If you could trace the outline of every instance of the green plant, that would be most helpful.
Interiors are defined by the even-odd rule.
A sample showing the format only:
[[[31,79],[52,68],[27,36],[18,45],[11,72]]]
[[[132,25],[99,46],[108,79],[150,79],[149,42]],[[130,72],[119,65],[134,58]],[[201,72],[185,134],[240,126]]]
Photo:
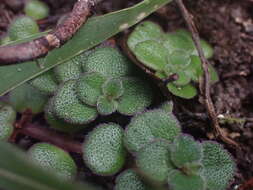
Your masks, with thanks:
[[[148,188],[146,184],[142,181],[141,177],[133,170],[132,169],[128,169],[117,176],[116,180],[116,184],[114,189],[117,190],[147,190],[151,188]]]
[[[225,190],[234,175],[235,167],[234,162],[228,152],[219,145],[212,142],[206,142],[200,143],[195,141],[191,136],[182,135],[174,139],[173,144],[165,141],[154,141],[147,145],[137,153],[137,165],[144,175],[144,176],[153,181],[162,185],[163,184],[168,183],[171,190],[183,190],[187,189],[192,190]]]
[[[45,169],[50,171],[57,175],[59,177],[66,180],[74,179],[75,176],[77,172],[77,168],[75,163],[74,161],[68,153],[61,149],[53,145],[45,143],[38,143],[34,145],[28,150],[28,154],[32,161]]]
[[[126,151],[123,144],[123,130],[120,126],[116,124],[111,123],[109,124],[102,124],[89,133],[83,145],[83,158],[87,166],[96,174],[105,176],[108,175],[112,175],[118,172],[123,166],[125,162]]]
[[[12,135],[13,129],[13,125],[15,121],[16,117],[16,113],[14,109],[9,105],[3,102],[0,102],[0,141],[4,141],[8,140],[11,135]]]
[[[188,99],[196,96],[197,92],[196,88],[191,84],[191,81],[198,82],[203,73],[201,65],[200,59],[197,55],[196,49],[189,33],[185,30],[178,30],[172,33],[164,33],[160,27],[152,22],[147,21],[138,25],[129,37],[127,42],[128,46],[137,59],[148,68],[153,71],[155,75],[161,79],[164,79],[168,77],[173,74],[178,74],[178,80],[168,83],[167,86],[168,90],[173,94],[180,97]],[[206,57],[209,58],[213,56],[213,50],[211,46],[205,41],[201,39],[201,44],[204,51]],[[211,80],[214,84],[218,79],[218,76],[214,68],[210,64],[209,69],[210,74],[211,72]]]
[[[48,16],[49,14],[49,8],[43,1],[37,0],[30,0],[25,4],[24,11],[27,16],[33,17],[32,18],[37,20],[42,19]]]
[[[22,16],[18,17],[13,21],[9,27],[9,31],[8,31],[10,39],[13,41],[25,38],[31,36],[31,35],[39,32],[39,28],[37,24],[31,17],[25,16]]]

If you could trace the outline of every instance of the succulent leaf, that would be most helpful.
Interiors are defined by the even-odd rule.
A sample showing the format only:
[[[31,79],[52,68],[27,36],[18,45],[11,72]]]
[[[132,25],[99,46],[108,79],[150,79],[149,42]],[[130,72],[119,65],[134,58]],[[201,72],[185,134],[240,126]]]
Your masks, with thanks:
[[[120,97],[124,92],[123,84],[121,79],[109,79],[103,84],[102,88],[103,94],[109,99],[116,99]]]
[[[135,55],[139,61],[143,63],[146,66],[154,70],[159,71],[159,70],[162,71],[167,63],[166,61],[168,52],[167,49],[158,42],[154,40],[146,40],[148,41],[141,42],[137,44],[134,50],[135,54]]]
[[[100,96],[98,99],[97,104],[97,108],[98,112],[102,115],[109,115],[116,111],[118,106],[118,104],[115,100],[111,100],[109,99],[105,96]]]
[[[43,1],[35,0],[29,0],[25,5],[25,6],[24,10],[26,15],[32,17],[32,18],[37,20],[45,18],[49,15],[49,8]]]
[[[171,142],[180,134],[181,130],[180,126],[177,120],[173,115],[166,112],[160,109],[155,109],[157,110],[151,110],[135,116],[133,118],[127,127],[125,133],[124,139],[126,146],[130,151],[135,152],[139,151],[139,150],[147,144],[156,139],[163,139],[167,140]]]
[[[76,91],[78,98],[84,103],[93,106],[95,106],[97,102],[99,96],[102,95],[102,86],[106,79],[105,78],[102,74],[94,72],[90,73],[86,73],[79,78],[77,82]]]
[[[219,144],[213,142],[207,141],[202,144],[203,146],[203,151],[204,155],[202,163],[203,163],[203,170],[202,172],[207,184],[207,190],[225,190],[232,179],[234,175],[235,171],[235,164],[232,158],[228,152]]]
[[[187,67],[190,64],[191,60],[189,56],[184,51],[180,50],[176,50],[174,51],[168,55],[167,60],[167,65],[170,69],[164,70],[168,73],[181,71]],[[167,71],[168,70],[170,71]]]
[[[188,84],[184,86],[177,86],[172,83],[169,83],[167,86],[167,87],[171,93],[175,95],[186,99],[190,99],[196,96],[197,94],[197,90],[193,85],[189,84]]]
[[[163,35],[163,32],[159,25],[149,21],[145,21],[138,25],[130,35],[128,39],[127,43],[130,49],[134,52],[135,50],[136,45],[140,43],[148,40],[152,40],[156,41],[161,40],[161,36]]]
[[[188,167],[187,166],[187,164],[192,163],[198,163],[201,161],[202,157],[202,147],[200,143],[194,140],[191,136],[186,135],[182,135],[180,136],[174,140],[171,150],[171,159],[174,165],[178,168]],[[189,171],[190,173],[194,173],[195,172]],[[192,168],[187,168],[188,170]]]
[[[9,102],[15,110],[21,113],[28,109],[29,109],[35,114],[42,112],[46,103],[48,99],[48,97],[43,94],[38,90],[31,86],[30,84],[26,83],[16,88],[10,92]]]
[[[133,115],[137,113],[141,112],[151,104],[153,96],[151,87],[141,79],[135,78],[131,77],[133,78],[122,78],[124,91],[123,95],[119,98],[118,103],[119,104],[117,109],[121,114],[128,115]]]
[[[138,152],[137,151],[137,155],[136,162],[138,167],[143,174],[143,175],[147,177],[154,182],[165,184],[167,181],[169,171],[173,169],[173,166],[170,160],[170,156],[169,143],[165,141],[158,140],[148,144]]]
[[[197,175],[186,175],[181,172],[177,170],[174,170],[169,173],[168,182],[169,186],[171,190],[204,190],[205,188],[205,184],[204,180],[201,176]]]
[[[81,103],[77,97],[75,92],[76,84],[76,80],[69,80],[60,86],[57,91],[54,97],[54,112],[56,116],[62,119],[66,122],[68,123],[80,125],[88,123],[92,121],[97,117],[97,113],[96,109],[89,106]]]
[[[77,172],[77,167],[74,161],[68,153],[61,149],[53,145],[45,143],[38,143],[34,145],[28,150],[28,154],[32,161],[48,171],[50,171],[55,174],[59,177],[65,180],[73,180]]]
[[[126,153],[125,149],[123,145],[123,129],[119,125],[111,123],[112,124],[102,124],[89,133],[88,136],[83,145],[83,158],[87,166],[96,174],[105,176],[109,175],[113,175],[119,171],[122,167],[124,165]]]
[[[25,38],[30,36],[34,34],[39,32],[39,28],[37,24],[31,17],[25,16],[19,16],[21,17],[17,17],[14,21],[13,20],[9,28],[9,36],[12,41],[13,41]]]
[[[141,178],[134,170],[130,169],[128,169],[117,176],[116,180],[116,184],[114,189],[117,190],[149,190],[149,189],[146,184],[145,185]]]
[[[12,135],[13,129],[13,124],[15,121],[16,117],[16,113],[14,109],[9,105],[2,102],[0,102],[0,141],[4,141],[8,140],[11,135]]]
[[[89,55],[87,59],[86,64],[83,64],[83,70],[86,72],[97,72],[102,74],[106,76],[107,77],[118,77],[125,76],[131,74],[132,70],[132,66],[128,59],[120,53],[117,49],[109,47],[100,47],[102,48],[97,48],[92,52]]]
[[[54,79],[54,74],[51,70],[37,77],[31,81],[30,82],[30,83],[33,87],[37,89],[43,93],[47,95],[53,95],[54,93],[57,89],[58,85],[55,78]]]

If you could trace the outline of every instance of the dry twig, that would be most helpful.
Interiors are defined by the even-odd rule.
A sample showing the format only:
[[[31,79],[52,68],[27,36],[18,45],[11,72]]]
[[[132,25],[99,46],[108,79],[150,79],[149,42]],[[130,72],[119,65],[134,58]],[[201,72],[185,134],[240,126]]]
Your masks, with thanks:
[[[182,0],[176,0],[177,3],[180,9],[189,29],[191,32],[194,43],[196,47],[202,63],[202,68],[204,71],[204,75],[201,80],[200,83],[200,89],[202,96],[204,99],[205,105],[208,112],[208,114],[212,122],[215,133],[215,136],[219,138],[223,141],[231,145],[238,146],[238,144],[234,141],[226,136],[222,131],[219,125],[219,123],[215,109],[214,105],[211,98],[210,91],[210,74],[208,68],[208,62],[204,55],[204,53],[200,43],[200,38],[197,30],[192,18],[192,16],[188,11],[185,6]]]
[[[75,4],[73,9],[68,18],[61,24],[56,26],[55,30],[44,36],[29,42],[27,42],[15,45],[4,46],[0,47],[0,61],[1,65],[13,64],[18,62],[22,62],[36,59],[37,58],[45,56],[49,51],[55,48],[58,48],[68,41],[78,30],[87,19],[87,18],[90,13],[90,9],[94,2],[94,0],[77,0],[76,4]]]

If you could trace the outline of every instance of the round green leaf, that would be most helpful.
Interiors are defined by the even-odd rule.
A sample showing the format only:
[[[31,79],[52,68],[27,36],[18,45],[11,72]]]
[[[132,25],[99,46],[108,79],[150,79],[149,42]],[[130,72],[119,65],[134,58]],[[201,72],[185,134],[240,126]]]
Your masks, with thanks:
[[[192,168],[187,168],[187,164],[195,163],[199,163],[202,158],[202,147],[200,143],[196,141],[190,136],[184,135],[182,135],[180,136],[174,140],[171,150],[171,159],[173,163],[176,167],[181,168],[185,167],[185,169],[189,170]],[[194,173],[194,171],[188,171],[186,172],[193,173]]]
[[[133,152],[137,152],[143,147],[147,144],[156,139],[164,139],[169,141],[170,142],[174,140],[181,132],[181,129],[179,124],[177,120],[173,115],[166,112],[160,109],[155,109],[157,110],[151,110],[135,116],[131,121],[127,127],[125,133],[124,139],[126,146],[129,150]]]
[[[166,60],[167,58],[168,50],[158,42],[153,40],[146,40],[148,41],[141,42],[137,44],[134,50],[134,53],[138,60],[146,66],[156,71],[160,70],[159,71],[163,70],[165,65],[167,64]]]
[[[90,73],[86,73],[79,78],[77,82],[76,90],[78,98],[83,102],[89,105],[94,106],[96,105],[98,97],[101,95],[102,95],[102,86],[106,79],[105,78],[102,74],[94,72]]]
[[[38,143],[34,145],[28,150],[28,154],[32,161],[48,171],[50,171],[55,174],[62,179],[69,180],[74,178],[77,172],[77,168],[75,163],[74,161],[68,153],[61,149],[53,145],[45,143]]]
[[[41,75],[30,81],[30,83],[33,87],[37,89],[43,93],[47,95],[53,95],[54,93],[57,89],[58,85],[55,78],[54,77],[54,73],[50,70],[51,71],[46,72]]]
[[[169,173],[168,182],[169,186],[171,190],[204,190],[205,188],[205,184],[204,180],[201,176],[197,175],[186,175],[181,172],[177,170],[174,170]]]
[[[102,74],[108,77],[118,77],[125,76],[131,74],[132,70],[132,63],[130,63],[128,59],[120,53],[117,49],[109,47],[101,47],[103,48],[98,48],[89,54],[86,64],[82,65],[85,72],[97,72]]]
[[[204,155],[202,163],[203,163],[203,168],[202,173],[206,181],[208,190],[225,190],[228,186],[230,181],[232,180],[235,173],[235,163],[234,161],[228,152],[219,144],[213,142],[207,141],[202,144],[203,146],[203,151]]]
[[[55,96],[54,97],[54,112],[56,116],[64,120],[65,122],[73,124],[84,124],[88,123],[92,121],[97,117],[97,113],[96,109],[89,106],[81,103],[77,97],[75,92],[76,84],[76,80],[69,80],[60,86],[57,91]]]
[[[25,5],[25,6],[24,10],[26,15],[32,17],[32,18],[37,20],[45,18],[49,15],[49,7],[44,2],[37,0],[29,0]]]
[[[97,108],[98,112],[102,115],[109,115],[116,111],[118,106],[118,104],[115,100],[111,100],[104,96],[100,96],[98,99],[97,104]]]
[[[116,179],[116,184],[114,189],[117,190],[148,190],[149,188],[144,183],[141,178],[134,170],[130,169],[128,169],[120,174]]]
[[[181,97],[181,98],[190,99],[196,96],[197,95],[197,91],[195,87],[190,84],[183,86],[177,86],[172,83],[169,83],[167,86],[168,89],[173,95]]]
[[[152,91],[152,90],[148,84],[141,80],[137,78],[122,78],[123,83],[124,91],[123,95],[120,97],[118,102],[119,104],[117,109],[121,114],[128,115],[133,115],[137,113],[141,112],[151,104],[153,96]]]
[[[26,38],[34,34],[39,32],[39,27],[35,21],[30,17],[26,16],[19,16],[21,17],[17,17],[14,21],[13,20],[9,28],[9,36],[12,41],[18,40],[21,39]]]
[[[110,123],[112,124],[103,124],[96,128],[91,132],[89,134],[83,145],[83,158],[87,166],[96,174],[105,176],[109,175],[113,175],[119,171],[123,167],[125,160],[126,153],[125,149],[123,145],[123,129],[119,125]]]
[[[160,26],[154,23],[149,21],[145,21],[138,25],[130,35],[128,39],[127,43],[130,49],[134,52],[135,52],[135,49],[136,45],[140,43],[148,40],[152,40],[156,41],[161,40],[161,36],[163,35],[163,32]]]
[[[116,99],[120,97],[124,92],[123,84],[122,83],[121,79],[109,79],[103,84],[102,88],[103,94],[109,99]]]
[[[165,69],[165,71],[168,75],[169,74],[177,72],[182,71],[189,65],[191,61],[190,56],[183,51],[181,50],[175,50],[167,56],[167,65]]]
[[[43,94],[38,90],[31,86],[30,84],[26,83],[16,88],[10,92],[9,102],[13,107],[15,110],[21,113],[28,109],[29,109],[35,114],[42,112],[43,112],[44,106],[46,103],[48,99],[48,97]]]
[[[164,141],[155,141],[150,144],[147,144],[144,148],[137,152],[137,156],[136,161],[138,167],[143,174],[151,180],[158,183],[165,184],[167,181],[169,171],[173,169],[174,168],[170,160],[170,158],[169,143]]]

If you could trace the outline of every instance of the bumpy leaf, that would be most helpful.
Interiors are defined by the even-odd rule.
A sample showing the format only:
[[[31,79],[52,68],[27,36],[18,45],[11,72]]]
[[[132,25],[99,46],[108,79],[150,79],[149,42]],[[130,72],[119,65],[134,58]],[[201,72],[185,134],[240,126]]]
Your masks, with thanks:
[[[58,177],[69,180],[70,179],[74,179],[75,176],[77,172],[77,167],[74,161],[68,153],[57,147],[53,145],[45,143],[38,143],[34,145],[28,150],[28,154],[31,159],[37,164],[43,168],[47,170],[49,170],[55,173]]]
[[[142,111],[151,104],[153,96],[152,91],[152,90],[148,84],[141,80],[137,78],[123,78],[122,81],[123,81],[124,93],[120,98],[118,102],[119,103],[117,111],[118,110],[121,114],[128,115],[133,115]]]
[[[164,46],[158,42],[154,40],[149,40],[142,42],[138,43],[134,49],[135,55],[139,61],[143,63],[146,66],[157,71],[162,71],[167,63],[166,61],[168,52],[166,48],[164,48]]]
[[[104,84],[103,83],[102,90],[105,96],[109,99],[116,99],[120,97],[124,92],[124,90],[122,82],[120,79],[111,79],[107,80]]]
[[[119,77],[128,75],[132,72],[131,71],[132,66],[128,59],[120,53],[117,49],[109,47],[103,47],[95,49],[91,54],[90,53],[87,59],[86,64],[83,65],[83,70],[86,72],[97,72],[102,74],[108,77]]]
[[[85,55],[80,54],[82,55],[77,56],[74,58],[73,58],[67,62],[64,63],[54,68],[54,72],[57,79],[60,83],[65,82],[72,79],[78,79],[82,72],[81,66],[83,61],[82,59],[86,60],[84,59]]]
[[[142,42],[149,40],[153,40],[155,41],[162,40],[161,36],[163,33],[163,32],[159,25],[149,21],[145,21],[138,25],[130,35],[128,39],[127,43],[130,49],[134,52],[135,50],[136,45]]]
[[[118,172],[122,167],[125,161],[125,156],[126,152],[123,143],[123,130],[119,125],[110,123],[112,124],[103,124],[99,126],[89,133],[88,137],[85,141],[83,145],[83,153],[84,151],[83,157],[86,164],[93,172],[99,175],[112,175]]]
[[[54,76],[54,73],[51,71],[49,71],[37,77],[31,81],[30,82],[31,85],[35,88],[39,90],[43,93],[47,95],[52,95],[56,90],[58,86],[58,85]]]
[[[16,117],[16,113],[14,109],[10,106],[2,102],[0,102],[0,141],[4,141],[8,140],[8,138],[12,135],[13,129],[13,124],[15,121]]]
[[[97,104],[97,108],[98,112],[102,115],[109,115],[117,110],[118,104],[115,100],[111,100],[104,96],[100,96],[98,99]]]
[[[174,170],[169,173],[168,182],[169,185],[171,190],[203,190],[205,189],[205,185],[204,180],[201,176],[197,175],[186,175],[181,172],[177,170]]]
[[[20,112],[20,113],[28,109],[29,109],[35,114],[42,112],[45,104],[46,104],[48,97],[44,95],[39,91],[27,83],[26,83],[10,92],[10,96],[9,101],[16,111]]]
[[[60,118],[69,123],[74,124],[84,124],[90,122],[95,119],[97,115],[97,111],[93,108],[81,103],[77,97],[75,91],[76,84],[76,80],[70,80],[60,86],[56,93],[54,97],[54,113]]]
[[[169,143],[164,141],[155,141],[150,144],[148,144],[142,149],[138,152],[137,153],[137,157],[136,161],[138,167],[144,175],[155,182],[161,183],[163,184],[167,182],[168,175],[169,171],[173,169],[173,166],[170,160],[170,158]]]
[[[148,190],[148,187],[143,182],[141,178],[134,170],[130,169],[127,170],[123,172],[118,176],[117,175],[116,181],[115,190]]]
[[[172,113],[173,109],[173,102],[171,101],[166,101],[162,103],[159,107],[159,109],[161,109],[168,113]]]
[[[165,139],[171,142],[172,141],[180,134],[181,130],[181,129],[178,122],[174,116],[160,109],[156,109],[158,110],[151,110],[135,116],[131,121],[129,125],[127,126],[124,139],[127,147],[130,151],[136,152],[138,151],[147,144],[155,139]]]
[[[46,106],[45,107],[45,118],[48,123],[49,123],[50,127],[51,127],[59,131],[69,133],[74,133],[79,131],[86,127],[84,126],[86,125],[75,125],[67,123],[63,120],[59,118],[56,117],[53,111],[54,103],[53,105],[54,100],[52,97],[48,102]]]
[[[15,40],[22,39],[30,36],[31,35],[39,32],[39,28],[36,22],[31,18],[27,16],[20,16],[22,17],[17,17],[11,24],[9,28],[9,33],[10,39],[14,41]]]
[[[172,83],[169,83],[167,86],[167,87],[171,93],[175,95],[186,99],[190,99],[196,96],[197,94],[197,90],[194,86],[190,84],[183,86],[177,86]]]
[[[203,165],[203,170],[202,172],[207,184],[207,189],[210,190],[225,190],[232,179],[234,175],[235,171],[235,164],[230,155],[221,145],[216,143],[207,141],[203,143],[204,156],[202,161]]]
[[[83,102],[89,105],[94,106],[96,105],[98,97],[102,94],[102,86],[106,79],[105,78],[102,74],[94,72],[90,73],[86,73],[79,78],[77,82],[76,90],[78,98]]]
[[[175,166],[179,168],[187,167],[187,164],[192,163],[199,163],[202,158],[202,147],[200,143],[194,140],[191,136],[182,135],[180,136],[174,140],[171,150],[171,159]],[[195,173],[192,171],[186,171],[189,173]],[[189,170],[192,168],[186,168]]]
[[[26,2],[24,10],[26,15],[32,17],[34,19],[38,19],[36,20],[42,19],[48,16],[49,14],[49,7],[43,2],[39,0],[31,0],[27,2]]]

